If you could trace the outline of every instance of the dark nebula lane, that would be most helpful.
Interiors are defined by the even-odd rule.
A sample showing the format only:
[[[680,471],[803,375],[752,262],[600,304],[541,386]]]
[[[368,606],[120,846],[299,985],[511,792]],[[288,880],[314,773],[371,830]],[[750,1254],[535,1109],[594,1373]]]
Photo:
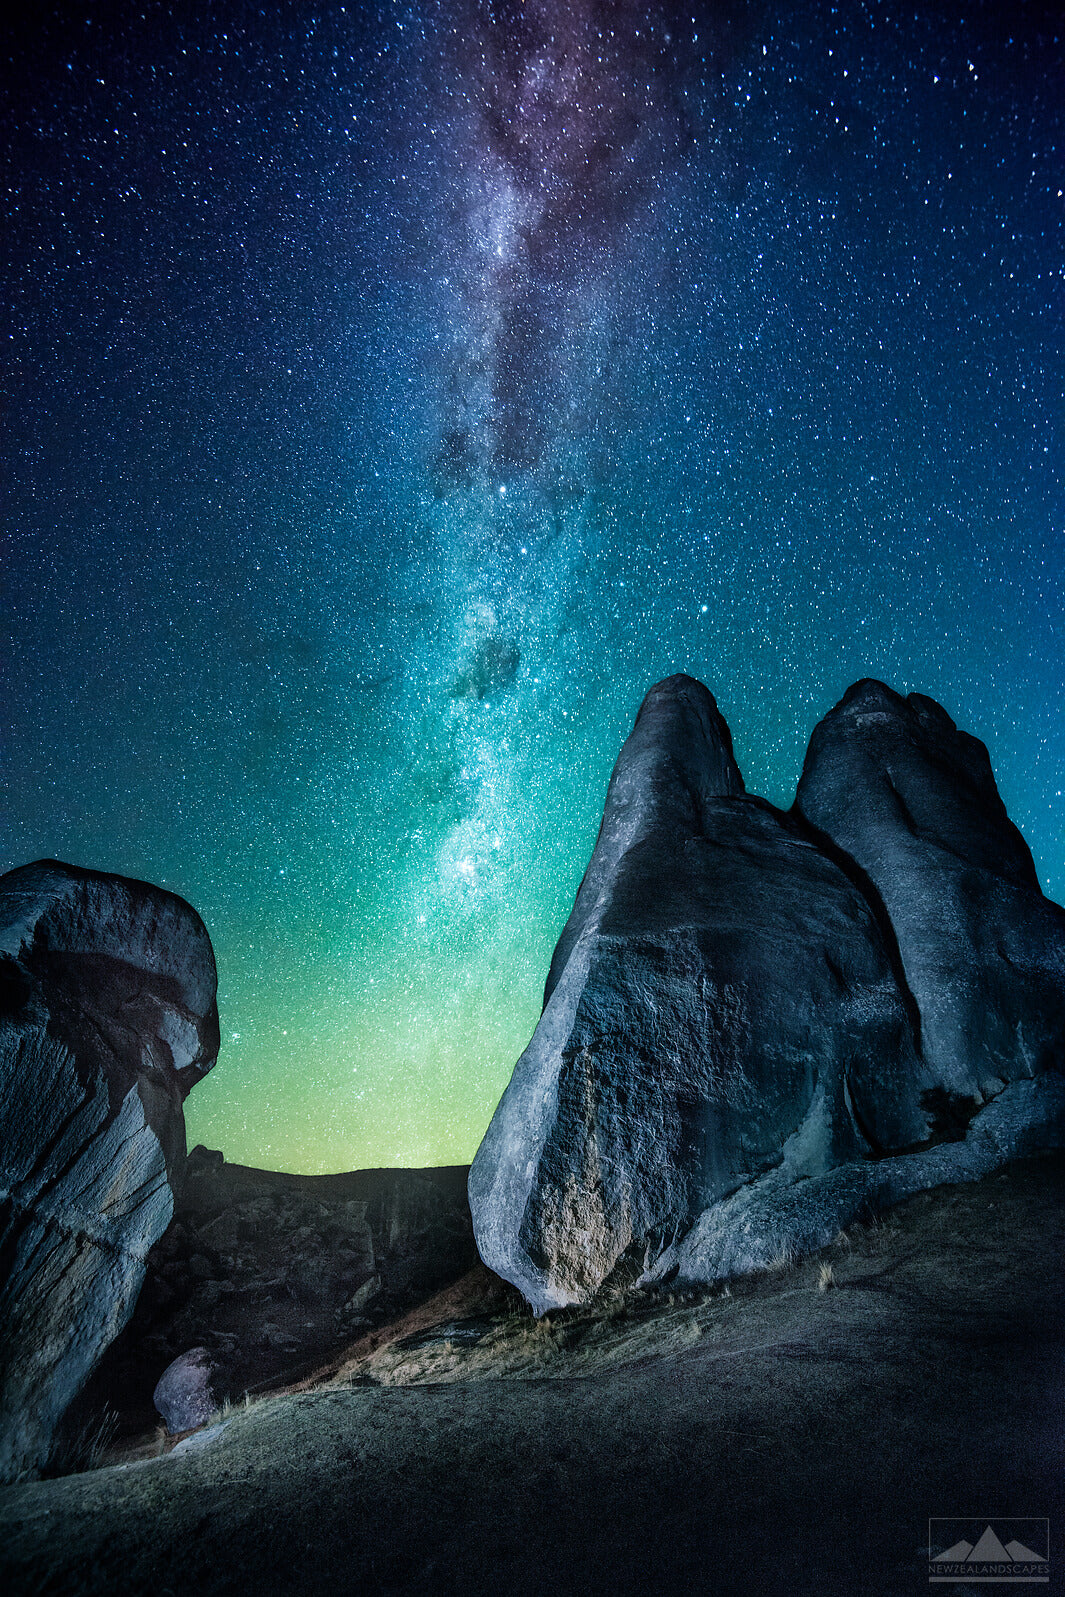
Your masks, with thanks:
[[[989,745],[1001,788],[1052,896],[1065,894],[1065,734],[1062,727],[1065,501],[1061,492],[1064,42],[1053,8],[1021,4],[899,9],[872,3],[637,5],[624,0],[440,0],[412,5],[228,6],[222,19],[163,4],[58,7],[28,14],[5,38],[6,574],[9,626],[5,867],[45,855],[144,878],[182,893],[204,914],[219,956],[224,1051],[188,1106],[190,1136],[256,1165],[307,1171],[469,1160],[537,1016],[547,964],[593,844],[610,767],[650,682],[686,670],[716,693],[749,788],[790,804],[810,728],[853,680],[870,675],[933,695]]]

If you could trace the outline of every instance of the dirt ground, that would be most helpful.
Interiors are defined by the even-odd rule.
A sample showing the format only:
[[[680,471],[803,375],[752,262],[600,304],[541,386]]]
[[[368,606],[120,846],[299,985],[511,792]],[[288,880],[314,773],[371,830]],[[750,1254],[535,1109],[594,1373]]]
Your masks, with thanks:
[[[1051,1592],[1065,1589],[1065,1555],[1053,1563],[1062,1522],[1065,1427],[1065,1159],[1020,1162],[1002,1176],[917,1197],[872,1226],[856,1228],[820,1256],[702,1296],[668,1298],[618,1290],[593,1306],[536,1322],[468,1284],[429,1314],[352,1349],[316,1386],[237,1408],[164,1454],[10,1488],[0,1494],[0,1568],[10,1594],[318,1594],[361,1593],[578,1594],[695,1593],[729,1597],[893,1597],[928,1591],[927,1520],[941,1516],[1050,1516]]]

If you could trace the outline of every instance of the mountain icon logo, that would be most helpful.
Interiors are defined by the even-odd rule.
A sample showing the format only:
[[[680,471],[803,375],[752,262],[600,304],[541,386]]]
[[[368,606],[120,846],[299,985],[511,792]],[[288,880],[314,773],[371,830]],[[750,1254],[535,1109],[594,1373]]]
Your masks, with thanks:
[[[1049,1583],[1049,1520],[1036,1518],[972,1520],[956,1519],[929,1520],[929,1583]]]

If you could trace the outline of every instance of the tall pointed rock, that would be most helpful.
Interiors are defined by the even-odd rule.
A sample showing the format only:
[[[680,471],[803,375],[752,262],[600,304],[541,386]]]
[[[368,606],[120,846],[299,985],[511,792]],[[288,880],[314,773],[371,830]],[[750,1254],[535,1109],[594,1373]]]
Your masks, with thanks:
[[[538,1312],[588,1298],[633,1243],[654,1250],[686,1228],[709,1205],[781,1163],[796,1180],[877,1148],[901,1147],[925,1134],[911,1024],[882,932],[860,887],[813,843],[804,827],[744,791],[727,727],[705,686],[676,675],[650,689],[612,775],[599,838],[551,966],[542,1018],[507,1087],[471,1169],[469,1189],[477,1243],[486,1264],[517,1285]]]
[[[922,1051],[943,1130],[1013,1081],[1065,1064],[1065,911],[1042,896],[1028,847],[1004,810],[985,745],[959,729],[939,703],[916,693],[905,699],[880,682],[865,680],[853,685],[813,732],[797,794],[796,809],[826,841],[852,860],[893,928],[905,981],[919,1010]]]

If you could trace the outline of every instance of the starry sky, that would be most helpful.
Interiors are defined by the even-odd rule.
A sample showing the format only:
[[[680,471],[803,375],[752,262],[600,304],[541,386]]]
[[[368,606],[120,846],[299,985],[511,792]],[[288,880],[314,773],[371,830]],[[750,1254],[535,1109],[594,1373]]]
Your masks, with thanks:
[[[219,960],[223,1046],[216,1069],[185,1105],[190,1135],[238,1161],[302,1171],[468,1161],[537,1018],[548,963],[594,841],[610,769],[647,686],[678,669],[707,681],[731,725],[748,787],[789,805],[811,726],[862,675],[933,695],[989,745],[1000,786],[1052,897],[1065,897],[1065,500],[1062,493],[1065,47],[1054,6],[845,3],[646,5],[620,0],[431,0],[408,4],[86,4],[27,8],[4,40],[4,525],[6,798],[1,868],[45,856],[152,880],[186,896],[205,917]]]

